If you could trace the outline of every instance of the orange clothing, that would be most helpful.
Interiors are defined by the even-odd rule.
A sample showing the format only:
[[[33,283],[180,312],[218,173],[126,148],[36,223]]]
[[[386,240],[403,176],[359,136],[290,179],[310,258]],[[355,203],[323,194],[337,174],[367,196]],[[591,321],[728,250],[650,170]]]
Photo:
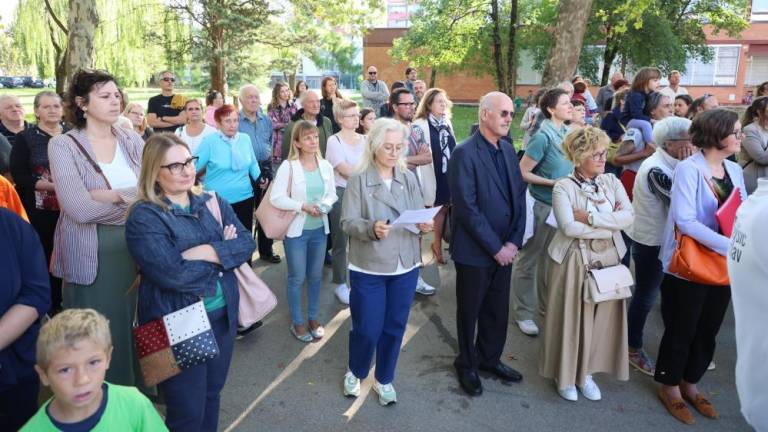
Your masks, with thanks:
[[[29,222],[28,216],[12,183],[4,177],[0,175],[0,207],[5,207],[17,214],[26,221]]]

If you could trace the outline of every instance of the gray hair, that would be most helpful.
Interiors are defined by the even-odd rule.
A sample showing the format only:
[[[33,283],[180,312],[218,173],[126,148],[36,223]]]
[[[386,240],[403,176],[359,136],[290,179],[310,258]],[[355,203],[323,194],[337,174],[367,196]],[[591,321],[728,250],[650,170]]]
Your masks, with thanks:
[[[662,148],[666,149],[667,145],[667,141],[678,139],[688,136],[688,131],[691,125],[691,120],[683,117],[670,116],[656,123],[653,129],[653,139],[656,144]]]
[[[10,100],[20,101],[20,100],[16,95],[10,94],[4,94],[0,95],[0,105],[1,105],[7,101]]]
[[[402,142],[404,150],[396,166],[402,170],[406,170],[405,153],[407,152],[409,135],[409,129],[399,121],[389,118],[377,118],[374,122],[367,136],[365,149],[356,170],[359,173],[365,172],[368,168],[374,164],[375,153],[384,145],[385,135],[389,132],[398,132],[402,134]]]
[[[320,95],[319,95],[313,90],[308,89],[303,93],[301,94],[300,99],[301,104],[303,105],[304,102],[310,93],[316,96],[317,96],[318,99],[320,99]]]
[[[669,96],[657,91],[651,93],[648,97],[648,101],[646,111],[650,113],[656,109],[662,102],[664,98],[669,98]]]
[[[44,97],[52,97],[56,98],[61,104],[62,99],[61,98],[58,94],[53,91],[48,90],[44,90],[36,94],[33,101],[33,106],[36,110],[38,108],[40,104],[40,100]]]
[[[258,89],[255,85],[248,83],[250,84],[245,84],[240,87],[238,94],[238,98],[241,102],[244,98],[244,94],[246,90],[253,89],[260,95],[260,93]]]
[[[172,78],[177,78],[177,76],[173,71],[169,70],[164,70],[162,71],[161,71],[157,74],[156,79],[158,80],[162,79],[163,75],[166,74],[170,74],[174,77]]]
[[[493,91],[488,93],[481,97],[479,101],[478,114],[478,125],[481,121],[482,111],[485,110],[489,111],[493,111],[495,108],[493,101],[498,97],[503,96],[508,97],[505,93],[497,91]]]
[[[564,90],[572,97],[575,90],[572,82],[567,80],[563,81],[556,86]]]

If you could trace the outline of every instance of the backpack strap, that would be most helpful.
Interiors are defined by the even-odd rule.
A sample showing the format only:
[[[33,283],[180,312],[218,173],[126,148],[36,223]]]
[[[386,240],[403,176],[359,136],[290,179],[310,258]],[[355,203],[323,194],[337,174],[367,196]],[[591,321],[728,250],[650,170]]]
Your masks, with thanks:
[[[75,144],[79,150],[88,161],[91,165],[94,170],[100,175],[101,175],[105,182],[106,182],[107,188],[111,190],[111,185],[105,174],[104,174],[102,169],[93,159],[84,148],[80,142],[72,135],[67,135]]]

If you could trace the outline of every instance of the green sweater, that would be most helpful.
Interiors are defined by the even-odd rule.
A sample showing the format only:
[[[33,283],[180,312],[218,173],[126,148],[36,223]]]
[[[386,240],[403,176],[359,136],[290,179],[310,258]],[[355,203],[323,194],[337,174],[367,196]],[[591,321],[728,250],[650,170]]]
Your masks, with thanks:
[[[92,430],[93,432],[110,431],[135,432],[154,431],[168,431],[162,419],[150,401],[134,387],[121,386],[107,383],[108,389],[108,395],[107,404],[100,420]],[[51,421],[46,411],[53,398],[50,398],[25,425],[20,432],[59,432]]]

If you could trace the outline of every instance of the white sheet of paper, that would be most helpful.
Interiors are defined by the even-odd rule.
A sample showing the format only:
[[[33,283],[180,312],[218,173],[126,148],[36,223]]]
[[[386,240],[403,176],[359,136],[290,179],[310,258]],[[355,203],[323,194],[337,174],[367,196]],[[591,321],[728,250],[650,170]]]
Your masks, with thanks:
[[[546,224],[554,228],[558,228],[558,226],[553,210],[550,210],[550,211],[546,220]]]
[[[411,224],[428,223],[432,222],[435,216],[443,206],[438,206],[436,207],[428,208],[417,210],[407,210],[403,213],[394,221],[390,222],[391,225],[402,225]]]

